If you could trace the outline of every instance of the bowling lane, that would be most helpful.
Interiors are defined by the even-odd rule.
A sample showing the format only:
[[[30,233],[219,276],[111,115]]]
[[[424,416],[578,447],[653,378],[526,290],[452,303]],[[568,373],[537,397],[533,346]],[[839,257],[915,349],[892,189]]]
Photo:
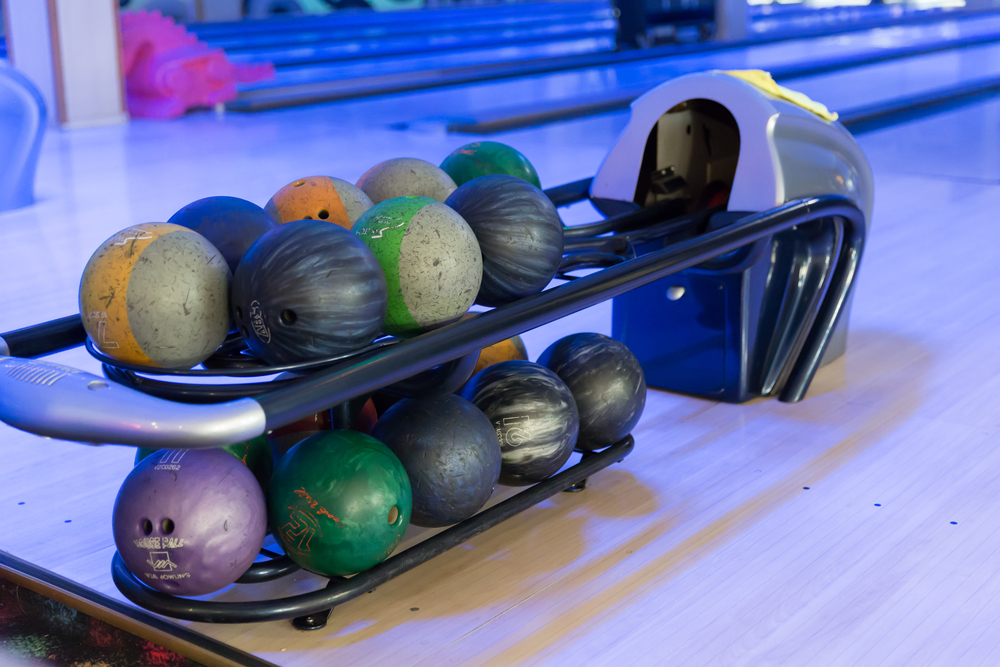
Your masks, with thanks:
[[[431,133],[444,131],[451,123],[481,122],[485,119],[514,117],[547,107],[539,103],[525,104],[524,100],[548,99],[551,105],[580,103],[588,104],[599,95],[577,97],[579,80],[574,76],[555,76],[502,81],[466,87],[423,91],[384,98],[374,98],[327,104],[321,108],[337,109],[336,114],[375,126],[392,125]],[[881,63],[808,77],[784,80],[781,84],[805,93],[835,111],[844,112],[961,85],[1000,77],[1000,44],[990,44]],[[615,79],[610,83],[595,74],[594,80],[588,82],[592,89],[600,91],[620,87]]]
[[[861,141],[868,152],[875,172],[915,175],[945,179],[949,182],[990,185],[1000,185],[1000,99],[937,115],[919,121],[865,135]],[[962,221],[954,216],[942,217],[942,224]]]
[[[550,103],[569,98],[577,99],[590,95],[605,95],[625,90],[641,92],[664,80],[686,73],[711,69],[771,69],[890,53],[896,50],[962,43],[968,40],[991,40],[1000,38],[1000,14],[988,14],[975,19],[961,18],[928,24],[887,27],[806,39],[794,39],[746,47],[702,50],[687,53],[670,48],[663,57],[595,66],[492,82],[500,91],[518,88],[522,97],[500,97],[495,99],[516,99],[520,105],[531,103]],[[407,70],[408,65],[402,63],[386,68],[374,64],[328,65],[282,68],[274,80],[242,86],[241,100],[251,100],[282,94],[279,88],[352,78],[389,74]],[[445,68],[447,63],[436,64],[436,69]]]
[[[511,61],[586,55],[599,51],[612,51],[616,42],[613,33],[553,38],[540,38],[536,41],[526,41],[522,43],[501,43],[435,51],[432,45],[425,50],[414,53],[385,54],[381,53],[359,60],[352,59],[315,58],[324,62],[303,65],[295,64],[277,68],[274,79],[264,82],[238,85],[239,90],[254,90],[333,80],[349,79],[436,69],[465,67]],[[239,59],[248,62],[260,61],[259,57]],[[330,47],[329,52],[338,48]]]
[[[803,93],[835,110],[846,111],[982,80],[1000,77],[1000,43],[986,46],[961,49],[809,77],[789,80],[782,83],[787,86]]]

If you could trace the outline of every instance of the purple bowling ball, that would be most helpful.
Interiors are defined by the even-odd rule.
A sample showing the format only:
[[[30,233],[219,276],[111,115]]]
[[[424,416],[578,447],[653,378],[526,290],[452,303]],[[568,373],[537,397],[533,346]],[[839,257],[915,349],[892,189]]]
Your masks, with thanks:
[[[113,533],[117,548],[125,564],[138,579],[154,589],[175,595],[193,596],[211,593],[236,581],[251,566],[263,543],[267,519],[265,498],[257,479],[241,461],[225,450],[160,450],[140,462],[126,478],[117,496],[113,512]]]

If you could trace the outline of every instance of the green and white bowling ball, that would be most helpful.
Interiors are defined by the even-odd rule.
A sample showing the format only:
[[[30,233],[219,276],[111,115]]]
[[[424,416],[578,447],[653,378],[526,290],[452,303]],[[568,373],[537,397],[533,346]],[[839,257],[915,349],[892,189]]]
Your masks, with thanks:
[[[401,337],[411,337],[455,321],[468,311],[478,293],[482,278],[482,256],[475,234],[458,213],[441,203],[426,197],[413,196],[390,199],[375,205],[360,217],[352,230],[373,251],[385,274],[388,290],[388,310],[383,326],[383,333]]]

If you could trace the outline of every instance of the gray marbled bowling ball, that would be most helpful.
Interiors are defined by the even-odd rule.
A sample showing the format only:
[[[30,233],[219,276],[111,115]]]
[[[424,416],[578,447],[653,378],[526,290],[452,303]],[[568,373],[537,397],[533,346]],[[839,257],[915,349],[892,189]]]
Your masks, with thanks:
[[[410,480],[413,498],[411,523],[422,526],[439,527],[457,523],[475,514],[488,500],[499,478],[501,467],[501,450],[494,428],[484,414],[472,403],[453,394],[423,399],[404,399],[387,410],[376,423],[371,435],[387,445],[401,461]]]
[[[555,206],[540,189],[520,178],[506,175],[489,175],[476,178],[459,187],[445,202],[465,219],[476,235],[483,257],[483,277],[476,303],[488,306],[498,306],[541,291],[552,280],[561,262],[564,245],[563,226]]]
[[[360,177],[356,184],[375,204],[394,198],[409,196],[424,196],[442,203],[457,187],[453,179],[439,167],[423,160],[415,158],[395,158],[377,164]]]
[[[614,444],[629,434],[639,421],[645,405],[647,388],[643,371],[637,359],[625,345],[619,341],[597,333],[578,333],[563,338],[549,346],[538,359],[538,363],[555,372],[568,386],[577,404],[580,420],[578,448],[588,450],[600,449]]]
[[[511,360],[492,365],[471,378],[460,395],[477,406],[490,420],[501,443],[502,461],[500,483],[508,485],[525,485],[540,481],[554,474],[566,463],[576,444],[579,427],[579,415],[571,392],[557,375],[542,365],[520,360]]]
[[[240,263],[233,281],[231,305],[233,318],[251,349],[264,360],[274,365],[314,360],[349,352],[369,345],[379,332],[387,307],[386,280],[376,257],[360,239],[342,227],[324,221],[302,220],[281,225],[266,233],[251,246]]]

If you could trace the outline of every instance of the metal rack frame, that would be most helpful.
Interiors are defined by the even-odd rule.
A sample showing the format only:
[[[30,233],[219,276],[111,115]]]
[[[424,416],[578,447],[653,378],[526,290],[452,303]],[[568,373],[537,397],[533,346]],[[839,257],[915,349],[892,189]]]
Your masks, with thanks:
[[[642,256],[589,257],[575,267],[611,264],[607,268],[415,338],[372,348],[328,364],[275,390],[227,402],[189,407],[199,411],[177,412],[177,419],[196,417],[210,422],[213,414],[229,417],[234,409],[249,406],[264,414],[258,435],[328,409],[474,353],[480,349],[610,299],[625,292],[806,223],[825,220],[834,226],[840,240],[822,297],[794,336],[788,378],[778,398],[789,403],[803,399],[854,284],[865,242],[865,215],[852,201],[831,195],[793,201],[763,213],[749,214],[720,229],[692,237],[691,230],[706,221],[709,212],[664,220],[647,210],[627,212],[592,227],[592,237],[618,231],[629,247],[627,232],[654,226],[680,240]],[[585,452],[579,463],[444,531],[350,578],[334,577],[323,590],[290,597],[253,602],[227,602],[192,600],[161,593],[144,585],[126,567],[116,552],[111,570],[116,587],[133,603],[157,613],[193,621],[232,623],[296,618],[296,626],[307,630],[324,626],[331,610],[560,492],[582,489],[588,476],[628,456],[635,444],[631,436],[599,452]],[[47,423],[54,412],[44,409],[65,398],[53,388],[64,374],[47,384],[28,380],[47,368],[74,373],[90,384],[74,385],[75,396],[82,400],[99,378],[71,369],[23,359],[0,357],[0,401],[0,418],[17,427],[43,435],[66,437],[66,433],[85,433],[88,440],[173,448],[223,446],[244,438],[225,431],[191,440],[143,442],[140,436],[129,440],[112,427],[102,431],[101,415],[91,418],[81,409],[74,414],[75,423],[54,428]],[[79,345],[86,339],[79,315],[0,335],[0,351],[19,357],[37,357]],[[255,564],[237,583],[254,583],[276,579],[299,569],[286,555]],[[590,179],[546,191],[556,206],[586,200]],[[144,397],[152,408],[178,406],[174,401]],[[132,377],[107,372],[117,382]],[[578,239],[587,235],[575,231],[567,236]],[[132,382],[134,394],[143,387]]]

